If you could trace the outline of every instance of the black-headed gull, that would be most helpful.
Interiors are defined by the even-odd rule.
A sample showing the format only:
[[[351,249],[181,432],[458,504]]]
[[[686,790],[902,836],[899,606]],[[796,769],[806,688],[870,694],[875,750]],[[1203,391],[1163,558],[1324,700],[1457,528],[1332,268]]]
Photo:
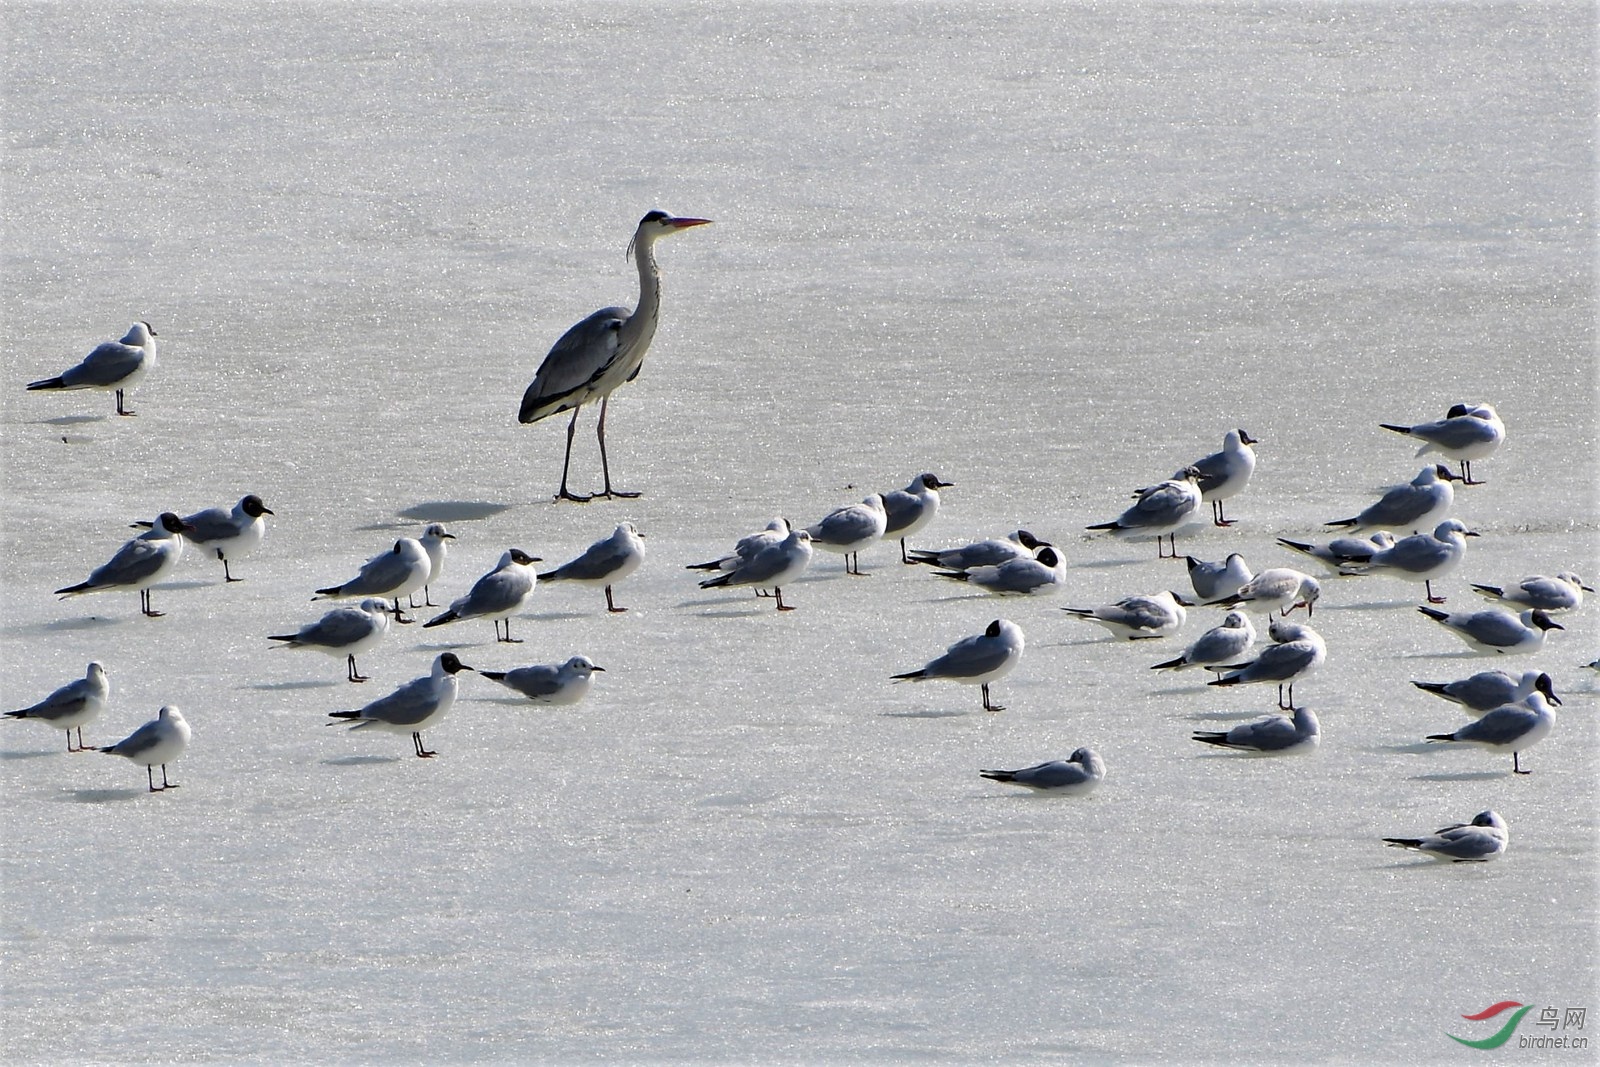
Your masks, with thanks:
[[[1237,725],[1226,731],[1197,731],[1192,734],[1192,739],[1203,743],[1256,755],[1278,755],[1306,753],[1317,747],[1320,741],[1320,725],[1314,713],[1304,707],[1290,709],[1293,716],[1271,715]]]
[[[442,720],[454,704],[458,693],[457,673],[475,669],[463,663],[453,653],[445,652],[436,657],[429,675],[412,680],[389,694],[357,710],[332,712],[330,726],[351,725],[353,729],[374,728],[385,731],[411,734],[417,757],[428,758],[438,754],[424,748],[420,734],[421,730]]]
[[[1043,596],[1059,592],[1065,585],[1065,563],[1059,550],[1052,546],[1041,546],[1033,557],[1013,559],[995,566],[976,567],[965,570],[943,570],[934,572],[937,576],[967,583],[991,594]]]
[[[1202,498],[1198,484],[1201,473],[1191,465],[1176,473],[1172,479],[1135,491],[1136,503],[1127,509],[1115,520],[1085,527],[1092,531],[1109,531],[1115,536],[1127,539],[1155,538],[1158,549],[1158,558],[1169,558],[1162,545],[1162,537],[1168,537],[1171,544],[1170,558],[1178,558],[1175,543],[1176,533],[1199,524],[1196,515]]]
[[[1513,655],[1533,653],[1543,648],[1547,631],[1566,629],[1539,609],[1529,609],[1517,614],[1498,608],[1489,608],[1471,612],[1448,613],[1434,608],[1419,606],[1418,611],[1442,625],[1461,639],[1473,650],[1487,654]]]
[[[147,322],[136,321],[119,341],[101,343],[80,362],[58,376],[29,383],[26,388],[31,391],[92,389],[99,391],[114,391],[116,395],[116,413],[124,417],[137,414],[126,408],[124,394],[138,384],[154,366],[156,361],[156,334]]]
[[[617,525],[610,535],[594,542],[577,557],[552,570],[538,574],[539,580],[553,583],[568,582],[586,586],[603,588],[608,612],[619,613],[628,610],[614,604],[613,586],[639,569],[646,557],[643,537],[632,522],[625,521]]]
[[[439,606],[431,601],[431,585],[439,581],[448,556],[448,546],[446,542],[458,539],[440,523],[431,523],[426,526],[422,536],[418,539],[429,558],[429,575],[423,587],[425,608]],[[410,607],[416,608],[415,602],[411,602]]]
[[[1236,495],[1246,487],[1256,466],[1256,457],[1251,445],[1260,442],[1241,429],[1226,432],[1222,451],[1207,455],[1191,465],[1201,473],[1198,483],[1202,502],[1209,502],[1212,506],[1214,526],[1223,527],[1232,525],[1233,520],[1224,519],[1223,501]]]
[[[1412,425],[1380,424],[1382,428],[1425,442],[1415,455],[1437,453],[1461,463],[1463,485],[1483,484],[1472,479],[1471,461],[1491,456],[1505,440],[1505,425],[1492,407],[1486,404],[1460,404],[1452,407],[1444,419]]]
[[[1547,611],[1573,611],[1581,607],[1584,593],[1595,591],[1583,583],[1579,576],[1571,572],[1561,572],[1553,576],[1536,575],[1524,578],[1515,586],[1509,588],[1483,584],[1472,584],[1471,588],[1490,599],[1513,605],[1519,609],[1535,608]]]
[[[1022,786],[1038,792],[1056,795],[1081,795],[1094,791],[1105,778],[1105,766],[1103,760],[1094,750],[1085,747],[1076,749],[1066,760],[1054,760],[1015,770],[981,770],[977,773],[985,779]]]
[[[906,538],[926,527],[936,515],[940,505],[939,489],[953,487],[953,483],[942,481],[935,473],[925,472],[915,477],[905,488],[882,494],[886,517],[884,540],[895,539],[899,541],[903,563],[914,563],[907,553]]]
[[[596,664],[586,656],[578,655],[559,665],[532,665],[505,671],[478,671],[482,676],[513,690],[537,704],[568,705],[579,703],[588,693],[592,686],[594,672],[604,672],[605,668]]]
[[[1117,637],[1129,640],[1152,639],[1168,636],[1181,628],[1186,618],[1186,603],[1174,592],[1162,591],[1153,595],[1137,595],[1092,608],[1066,608],[1062,609],[1075,617],[1104,627]]]
[[[147,782],[150,793],[177,787],[177,783],[170,783],[167,774],[167,764],[174,762],[184,753],[191,737],[191,728],[176,706],[165,706],[159,710],[157,718],[147,722],[116,744],[97,748],[99,752],[125,757],[147,768]],[[163,785],[157,788],[153,781],[153,769],[158,764],[163,772]]]
[[[1339,575],[1346,564],[1366,561],[1374,554],[1395,544],[1396,538],[1386,530],[1379,530],[1366,537],[1351,535],[1334,538],[1322,544],[1279,538],[1277,544],[1317,560],[1327,568],[1330,574]]]
[[[1315,578],[1292,568],[1268,568],[1255,575],[1231,595],[1210,602],[1207,606],[1217,605],[1229,607],[1246,606],[1252,610],[1285,616],[1298,607],[1305,607],[1308,617],[1314,613],[1314,605],[1321,596],[1320,582]]]
[[[782,541],[789,536],[791,526],[787,519],[780,516],[771,520],[763,529],[740,538],[735,544],[733,552],[706,562],[687,565],[685,569],[707,571],[732,571],[741,564],[748,561],[764,548]]]
[[[110,690],[109,682],[103,665],[97,661],[88,663],[86,675],[56,689],[40,701],[26,708],[5,713],[5,718],[34,719],[52,727],[66,731],[67,752],[85,751],[81,729],[100,715],[108,701]],[[77,735],[77,748],[73,744],[74,730]]]
[[[1480,536],[1458,520],[1446,518],[1430,533],[1412,535],[1401,539],[1392,546],[1375,553],[1366,561],[1346,563],[1342,573],[1349,575],[1383,574],[1409,581],[1423,581],[1427,602],[1434,604],[1444,603],[1446,598],[1433,594],[1430,582],[1443,578],[1456,569],[1464,557],[1466,546],[1465,538]]]
[[[412,621],[403,614],[400,604],[401,597],[409,599],[411,594],[423,588],[427,582],[431,567],[429,556],[419,540],[407,537],[398,539],[391,550],[375,556],[364,563],[355,577],[340,585],[318,589],[313,599],[378,596],[393,600],[395,621],[404,625]]]
[[[1192,556],[1184,556],[1191,585],[1200,603],[1208,603],[1234,595],[1254,576],[1240,553],[1234,552],[1218,563],[1202,560]]]
[[[1151,670],[1180,670],[1195,666],[1221,671],[1222,665],[1235,662],[1253,646],[1257,636],[1256,630],[1245,613],[1236,610],[1228,612],[1222,623],[1208,630],[1193,642],[1177,658],[1154,665]]]
[[[882,495],[874,493],[857,504],[845,505],[835,509],[807,529],[813,547],[844,555],[846,574],[862,575],[859,565],[859,551],[881,540],[888,523]]]
[[[1423,838],[1383,838],[1387,845],[1416,851],[1439,860],[1454,862],[1484,862],[1502,856],[1509,844],[1509,829],[1502,817],[1491,809],[1476,814],[1470,823],[1449,825]]]
[[[351,682],[364,682],[369,679],[358,671],[356,656],[375,648],[388,632],[391,609],[384,599],[369,596],[354,607],[340,607],[327,612],[319,619],[302,627],[294,634],[268,636],[269,640],[285,643],[277,647],[311,649],[335,657],[344,657],[347,661],[347,679]]]
[[[1293,691],[1295,683],[1315,673],[1326,660],[1326,646],[1321,636],[1308,626],[1288,622],[1280,618],[1273,620],[1269,627],[1269,635],[1275,643],[1263,649],[1256,659],[1234,667],[1220,677],[1206,684],[1216,686],[1271,682],[1278,685],[1278,707],[1287,710],[1294,708]]]
[[[212,507],[183,517],[183,522],[191,528],[185,535],[191,546],[223,562],[226,582],[243,581],[232,576],[229,563],[246,557],[261,544],[265,531],[264,516],[274,514],[256,494],[246,494],[232,508]],[[136,528],[151,529],[154,525],[149,522],[134,523]]]
[[[1409,483],[1390,487],[1371,505],[1352,518],[1331,521],[1325,525],[1344,528],[1352,534],[1381,529],[1410,530],[1414,532],[1434,526],[1446,516],[1454,501],[1454,492],[1450,483],[1459,479],[1444,465],[1429,464]]]
[[[1458,704],[1472,711],[1486,712],[1505,704],[1520,701],[1535,691],[1540,692],[1551,705],[1560,706],[1562,702],[1553,691],[1553,681],[1548,674],[1537,670],[1526,670],[1518,677],[1500,670],[1477,672],[1467,678],[1445,683],[1412,680],[1412,684],[1423,691]]]
[[[948,570],[968,570],[976,567],[1000,565],[1012,559],[1030,558],[1038,548],[1050,543],[1041,540],[1027,530],[1020,529],[1002,538],[992,538],[949,549],[939,550],[910,550],[909,555],[912,562],[931,565]]]
[[[1510,752],[1513,756],[1513,774],[1531,774],[1520,768],[1520,752],[1535,745],[1550,733],[1554,724],[1553,711],[1541,692],[1533,692],[1520,701],[1503,705],[1451,733],[1428,735],[1427,741],[1473,744],[1496,752]]]
[[[425,629],[467,619],[486,619],[493,622],[497,641],[505,643],[521,643],[521,639],[513,639],[510,634],[510,617],[520,611],[537,584],[538,576],[533,564],[541,560],[515,547],[502,554],[495,568],[478,579],[466,595],[452,602],[447,610],[424,624]],[[504,623],[504,636],[500,635],[502,619]]]
[[[1023,631],[1009,620],[996,619],[980,634],[963,638],[948,647],[945,653],[916,670],[891,676],[896,681],[946,680],[981,686],[983,709],[992,712],[1004,711],[1004,707],[993,703],[990,698],[989,684],[1009,673],[1019,661],[1025,645]]]
[[[160,617],[163,613],[151,609],[150,589],[163,580],[175,567],[183,554],[185,542],[184,533],[190,528],[176,513],[166,512],[159,516],[151,530],[124,543],[109,561],[94,570],[85,582],[55,590],[63,598],[98,592],[127,589],[138,589],[142,613],[149,617]]]
[[[758,597],[764,595],[761,590],[770,588],[778,611],[792,611],[794,606],[783,603],[781,587],[802,574],[810,564],[813,552],[810,534],[805,529],[793,529],[781,541],[765,544],[749,558],[738,563],[731,569],[699,583],[700,588],[751,586],[755,588]]]

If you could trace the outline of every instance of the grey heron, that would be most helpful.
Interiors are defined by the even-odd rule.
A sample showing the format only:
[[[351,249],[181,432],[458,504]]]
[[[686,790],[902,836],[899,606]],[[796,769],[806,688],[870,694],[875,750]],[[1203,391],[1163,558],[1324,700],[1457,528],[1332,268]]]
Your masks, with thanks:
[[[712,220],[672,216],[654,209],[642,217],[629,248],[639,271],[640,295],[636,308],[608,307],[595,312],[569,329],[549,351],[524,395],[518,417],[521,424],[532,423],[559,412],[571,410],[562,477],[556,498],[584,502],[594,497],[634,497],[640,494],[612,489],[605,445],[605,419],[610,394],[619,386],[637,377],[656,330],[659,314],[661,273],[652,250],[657,239]],[[602,492],[589,496],[574,494],[567,487],[574,431],[581,406],[597,397],[601,403],[597,429],[604,482]]]

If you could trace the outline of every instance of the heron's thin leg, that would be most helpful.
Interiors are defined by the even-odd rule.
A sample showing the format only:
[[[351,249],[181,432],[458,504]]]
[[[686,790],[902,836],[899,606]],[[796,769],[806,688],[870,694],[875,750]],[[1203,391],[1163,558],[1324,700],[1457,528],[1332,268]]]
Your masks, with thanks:
[[[602,399],[597,426],[597,434],[601,457],[603,477],[603,488],[599,496],[610,497],[634,498],[642,495],[638,492],[629,492],[613,490],[610,483],[605,438],[605,422],[609,399],[608,395]]]
[[[566,440],[566,446],[561,483],[557,495],[557,499],[564,499],[576,502],[587,502],[592,497],[571,493],[567,486],[573,442],[577,421],[582,406],[574,408],[572,418],[567,429]],[[604,451],[602,442],[602,460],[604,464]]]

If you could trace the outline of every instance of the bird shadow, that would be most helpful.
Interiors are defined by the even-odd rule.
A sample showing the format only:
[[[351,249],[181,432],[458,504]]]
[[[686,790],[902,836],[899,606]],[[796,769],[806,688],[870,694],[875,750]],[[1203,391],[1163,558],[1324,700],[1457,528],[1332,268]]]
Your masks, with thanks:
[[[1428,774],[1411,776],[1411,780],[1416,781],[1449,782],[1480,781],[1495,780],[1507,777],[1503,772],[1481,771],[1477,772],[1465,772],[1449,774]]]
[[[964,717],[973,714],[969,712],[944,709],[923,709],[910,711],[890,711],[882,713],[883,717],[898,718],[929,719]]]
[[[224,583],[194,579],[184,579],[184,580],[164,582],[158,587],[163,590],[190,590],[222,585]]]
[[[399,518],[415,523],[483,520],[510,510],[514,505],[477,501],[450,500],[423,502],[404,509],[396,513]]]
[[[107,617],[93,616],[85,616],[71,619],[63,619],[44,624],[40,629],[47,631],[71,631],[95,629],[124,624],[126,620]]]
[[[65,801],[87,804],[96,804],[135,800],[149,793],[147,789],[82,789],[74,790],[60,797]]]
[[[43,758],[58,754],[62,750],[56,749],[49,750],[21,751],[10,751],[0,752],[0,760],[23,760]]]
[[[69,426],[108,421],[107,417],[99,415],[87,415],[81,414],[61,416],[41,420],[41,424],[56,426]]]
[[[1185,719],[1197,721],[1234,721],[1238,722],[1254,720],[1262,717],[1264,713],[1259,711],[1212,711],[1210,712],[1196,712],[1185,715]]]
[[[239,686],[238,688],[265,691],[280,691],[337,687],[338,683],[328,680],[301,680],[297,681],[251,683]]]
[[[357,766],[378,764],[397,763],[401,762],[400,757],[375,755],[351,755],[353,756],[332,757],[322,761],[325,766]]]

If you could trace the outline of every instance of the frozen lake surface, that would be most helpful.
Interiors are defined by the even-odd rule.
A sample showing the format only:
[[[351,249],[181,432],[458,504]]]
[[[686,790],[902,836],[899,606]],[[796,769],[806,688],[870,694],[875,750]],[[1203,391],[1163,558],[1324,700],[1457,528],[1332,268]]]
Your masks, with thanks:
[[[1056,609],[1186,586],[1182,565],[1083,531],[1241,426],[1263,442],[1234,527],[1179,537],[1180,552],[1295,567],[1276,537],[1315,537],[1423,464],[1378,422],[1423,422],[1462,400],[1494,403],[1510,432],[1454,512],[1482,535],[1441,588],[1454,608],[1479,605],[1466,585],[1597,566],[1593,8],[1585,4],[601,5],[148,5],[6,4],[3,311],[15,334],[0,399],[1,690],[10,710],[104,661],[114,695],[87,740],[107,745],[172,703],[195,729],[171,794],[148,796],[129,762],[63,752],[60,734],[26,722],[2,726],[5,1058],[12,1062],[816,1062],[1448,1060],[1499,1024],[1461,1019],[1499,1001],[1596,1009],[1596,903],[1596,606],[1567,617],[1540,654],[1504,664],[1548,670],[1566,706],[1514,779],[1509,757],[1421,743],[1467,719],[1409,684],[1493,667],[1416,613],[1417,588],[1385,577],[1328,581],[1313,620],[1331,651],[1296,696],[1321,716],[1322,747],[1299,759],[1240,759],[1188,739],[1271,710],[1271,687],[1221,690],[1151,671],[1221,615],[1197,608],[1174,639],[1118,644]],[[650,557],[607,616],[598,590],[542,586],[507,647],[482,623],[396,629],[350,686],[339,662],[267,642],[321,615],[309,594],[435,518],[459,536],[434,600],[457,597],[511,545],[560,563],[626,518],[646,533]],[[1067,591],[1052,600],[989,600],[872,548],[857,579],[821,553],[781,616],[747,593],[701,591],[688,570],[779,513],[802,523],[926,469],[956,484],[918,545],[938,548],[1027,526],[1067,553]],[[665,315],[648,362],[608,418],[613,476],[639,500],[555,505],[564,419],[517,425],[519,396],[556,336],[593,309],[637,297],[625,245],[652,207],[717,221],[662,243]],[[132,592],[57,600],[129,536],[129,522],[231,502],[249,491],[276,513],[237,585],[192,552],[141,618]],[[445,649],[488,671],[586,654],[607,668],[581,706],[531,708],[473,674],[419,761],[405,738],[322,725],[422,672]],[[160,363],[118,419],[102,393],[24,393],[138,318],[161,334]],[[968,687],[889,683],[998,616],[1022,626],[1028,648],[987,715]],[[1492,808],[1511,825],[1510,851],[1494,865],[1433,865],[1384,846]],[[975,773],[1063,757],[1083,745],[1104,756],[1107,781],[1086,799],[1022,796]],[[591,411],[580,421],[574,486],[599,483]]]

